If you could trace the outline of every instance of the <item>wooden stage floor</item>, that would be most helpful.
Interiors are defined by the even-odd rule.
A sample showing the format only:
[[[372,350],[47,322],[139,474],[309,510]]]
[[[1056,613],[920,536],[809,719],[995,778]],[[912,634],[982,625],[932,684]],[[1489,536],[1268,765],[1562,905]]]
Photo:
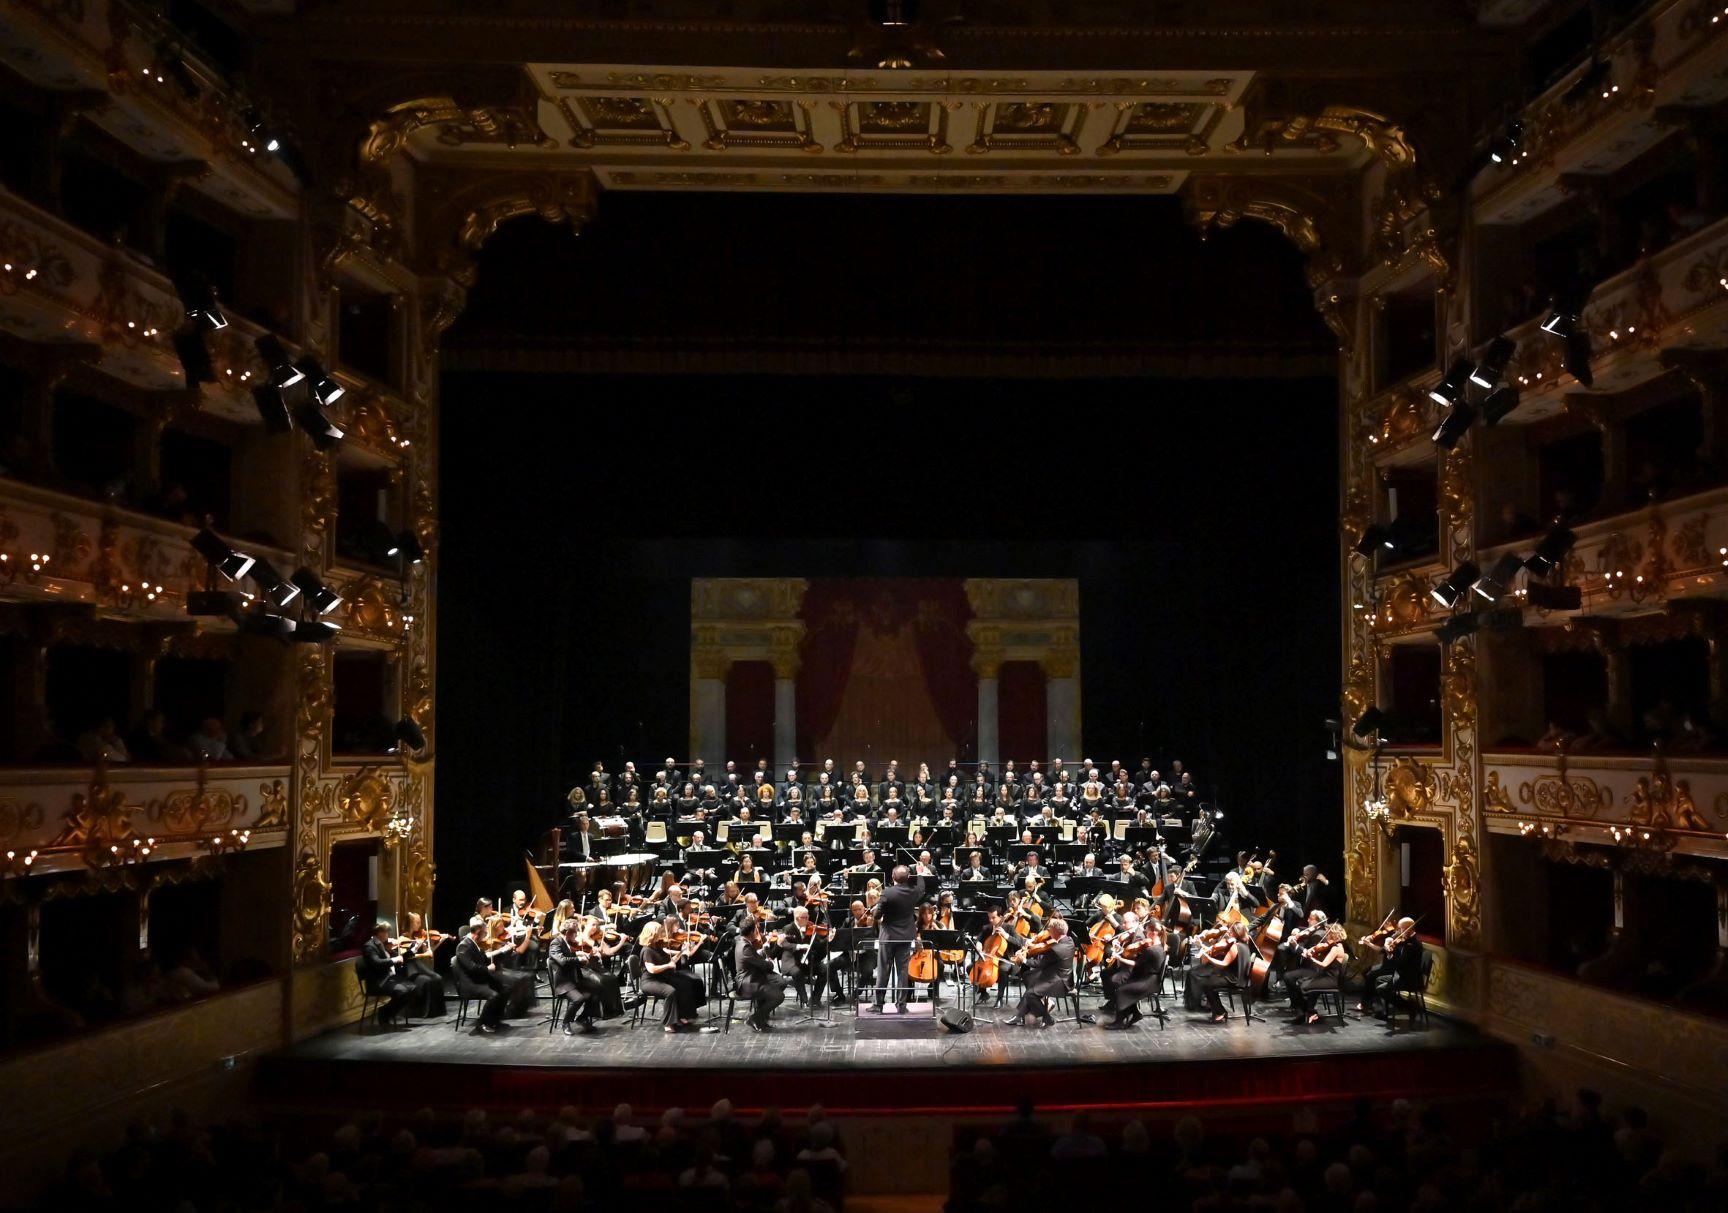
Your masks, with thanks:
[[[772,1032],[758,1035],[739,1019],[729,1031],[668,1035],[653,1020],[633,1029],[627,1019],[601,1024],[595,1034],[571,1038],[547,1031],[543,1002],[537,1014],[492,1037],[454,1030],[453,1019],[418,1024],[410,1029],[345,1028],[308,1040],[266,1061],[263,1077],[267,1091],[282,1099],[330,1097],[354,1083],[374,1103],[487,1106],[560,1105],[607,1107],[621,1099],[643,1109],[699,1106],[724,1095],[742,1107],[824,1104],[832,1110],[953,1112],[1011,1107],[1028,1096],[1047,1106],[1136,1107],[1216,1106],[1222,1103],[1282,1104],[1316,1099],[1481,1097],[1505,1094],[1516,1081],[1512,1050],[1435,1015],[1427,1025],[1388,1027],[1353,1015],[1312,1027],[1292,1025],[1271,1006],[1270,1022],[1211,1024],[1201,1015],[1175,1010],[1162,1031],[1151,1018],[1127,1032],[1062,1022],[1049,1029],[1006,1028],[983,1016],[971,1034],[945,1033],[926,1008],[903,1017],[835,1010],[829,1022],[801,1023],[783,1007]]]

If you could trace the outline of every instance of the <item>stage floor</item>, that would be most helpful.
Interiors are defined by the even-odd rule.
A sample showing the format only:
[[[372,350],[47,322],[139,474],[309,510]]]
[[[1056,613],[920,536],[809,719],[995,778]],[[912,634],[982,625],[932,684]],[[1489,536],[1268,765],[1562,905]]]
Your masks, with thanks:
[[[987,1016],[967,1035],[945,1033],[927,1009],[904,1016],[835,1011],[830,1022],[803,1023],[783,1007],[771,1033],[755,1033],[739,1018],[731,1030],[667,1035],[655,1020],[632,1029],[627,1019],[602,1024],[594,1034],[571,1038],[548,1030],[542,1002],[537,1014],[492,1037],[455,1029],[453,1019],[421,1023],[410,1029],[347,1028],[326,1033],[266,1059],[260,1073],[264,1094],[284,1106],[578,1107],[596,1111],[626,1100],[640,1111],[703,1106],[724,1095],[741,1108],[824,1106],[850,1115],[951,1114],[1008,1110],[1027,1097],[1046,1107],[1258,1112],[1302,1104],[1347,1107],[1355,1098],[1501,1099],[1516,1082],[1516,1052],[1436,1015],[1427,1025],[1388,1027],[1354,1016],[1312,1027],[1296,1026],[1274,1013],[1269,1022],[1210,1024],[1203,1015],[1176,1010],[1163,1030],[1150,1018],[1128,1032],[1069,1022],[1045,1029],[1000,1026]]]

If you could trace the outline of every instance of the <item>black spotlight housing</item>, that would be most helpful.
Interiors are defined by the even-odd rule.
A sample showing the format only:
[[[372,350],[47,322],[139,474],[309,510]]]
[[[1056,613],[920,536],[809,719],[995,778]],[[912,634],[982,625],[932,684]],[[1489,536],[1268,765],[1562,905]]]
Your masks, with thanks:
[[[1554,293],[1550,298],[1549,308],[1540,326],[1543,332],[1565,339],[1582,326],[1582,313],[1591,292],[1591,287],[1574,285]]]
[[[1449,575],[1435,584],[1430,591],[1431,597],[1439,604],[1449,609],[1455,607],[1465,593],[1480,577],[1481,571],[1474,562],[1466,561],[1457,566]]]
[[[290,617],[268,611],[252,611],[239,616],[236,621],[240,631],[244,634],[260,636],[286,641],[293,638],[297,630],[296,622]]]
[[[1484,352],[1483,357],[1469,373],[1469,380],[1484,390],[1492,390],[1499,384],[1516,351],[1517,342],[1502,334],[1491,341]]]
[[[1368,737],[1389,727],[1393,722],[1392,717],[1377,706],[1370,706],[1352,726],[1352,734],[1359,739]]]
[[[206,526],[195,534],[191,542],[194,549],[218,572],[228,581],[235,582],[246,576],[254,562],[254,558],[231,547],[212,530]]]
[[[404,715],[397,723],[393,732],[394,741],[404,747],[410,752],[418,753],[425,750],[427,742],[423,731],[410,715]]]
[[[212,358],[204,339],[204,330],[195,326],[188,326],[174,333],[171,340],[177,356],[181,364],[187,387],[194,387],[199,384],[216,382],[217,378]]]
[[[1562,525],[1555,525],[1545,536],[1524,564],[1533,575],[1546,576],[1554,569],[1575,544],[1576,536],[1571,530]]]
[[[318,615],[326,615],[341,605],[343,599],[318,578],[316,574],[306,567],[301,567],[295,571],[291,579],[292,584],[305,594],[305,602],[312,611]]]
[[[193,591],[187,595],[187,614],[196,617],[215,617],[238,618],[245,605],[240,593],[228,590]]]
[[[1593,386],[1593,373],[1591,361],[1593,351],[1590,335],[1583,326],[1579,325],[1571,330],[1565,337],[1562,362],[1564,370],[1573,375],[1578,382],[1587,388]]]
[[[281,389],[271,383],[259,383],[250,390],[254,404],[267,433],[277,435],[289,433],[295,426]]]
[[[1450,617],[1442,623],[1436,631],[1436,637],[1442,645],[1448,645],[1465,636],[1473,634],[1480,628],[1482,620],[1478,612],[1465,612]]]
[[[1466,402],[1459,400],[1442,419],[1431,436],[1435,445],[1444,450],[1452,450],[1468,431],[1476,415],[1476,410]]]
[[[294,416],[301,429],[306,432],[316,448],[320,450],[331,450],[340,444],[345,436],[345,431],[331,419],[315,401],[309,400],[294,410]]]
[[[1465,385],[1472,373],[1473,367],[1467,358],[1460,357],[1454,360],[1441,380],[1428,394],[1432,400],[1444,407],[1454,407],[1463,397]]]
[[[1550,611],[1576,611],[1582,609],[1582,596],[1580,586],[1554,586],[1541,583],[1531,583],[1526,588],[1526,602],[1531,606]]]
[[[308,355],[296,360],[293,367],[307,378],[309,385],[309,390],[313,399],[322,406],[328,406],[336,402],[344,393],[344,389],[329,374],[327,370],[319,360]]]
[[[1391,528],[1380,524],[1371,524],[1363,529],[1361,535],[1353,546],[1356,553],[1364,557],[1370,558],[1380,551],[1391,551],[1396,549],[1396,538]]]
[[[1481,408],[1481,415],[1485,425],[1494,425],[1515,410],[1520,402],[1520,394],[1517,386],[1507,385],[1494,390],[1483,402]]]
[[[1517,554],[1509,552],[1500,556],[1488,572],[1477,579],[1471,587],[1473,593],[1490,603],[1496,602],[1510,590],[1512,581],[1524,566],[1524,562]]]
[[[260,557],[255,560],[250,572],[250,578],[259,589],[264,599],[277,608],[286,608],[301,593],[301,589],[290,580],[283,577],[277,569],[264,558]]]
[[[212,331],[219,330],[227,327],[228,322],[221,308],[215,287],[206,280],[200,280],[181,293],[187,319],[195,324],[201,331]]]
[[[341,631],[340,625],[322,620],[308,620],[302,619],[296,623],[291,638],[298,643],[320,644],[334,640]]]
[[[294,387],[305,378],[304,373],[294,364],[294,360],[279,338],[273,334],[265,333],[257,338],[254,343],[256,351],[269,372],[271,383],[280,388]]]

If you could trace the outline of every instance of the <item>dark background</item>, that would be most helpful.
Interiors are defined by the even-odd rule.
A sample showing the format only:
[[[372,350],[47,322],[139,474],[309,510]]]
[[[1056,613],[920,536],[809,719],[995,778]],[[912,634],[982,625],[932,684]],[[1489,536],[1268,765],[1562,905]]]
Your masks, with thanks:
[[[1098,761],[1183,758],[1222,806],[1234,842],[1335,865],[1341,844],[1338,767],[1324,758],[1338,687],[1336,384],[1331,378],[1025,379],[572,374],[450,371],[443,381],[437,846],[441,921],[519,882],[523,848],[556,820],[565,794],[597,758],[649,768],[688,749],[689,583],[692,576],[1048,576],[1080,579],[1084,750]],[[509,224],[486,250],[468,311],[450,335],[454,352],[582,336],[675,338],[686,330],[723,339],[846,331],[896,339],[938,326],[944,340],[1153,341],[1203,346],[1225,375],[1238,314],[1248,341],[1287,340],[1295,356],[1336,347],[1308,304],[1299,259],[1275,235],[1249,226],[1200,242],[1170,209],[1122,199],[933,199],[610,196],[580,238],[532,220]],[[1072,236],[1066,247],[1005,264],[987,252],[1024,236],[1033,217]],[[746,251],[703,235],[756,221],[782,238]],[[806,259],[822,232],[829,258]]]

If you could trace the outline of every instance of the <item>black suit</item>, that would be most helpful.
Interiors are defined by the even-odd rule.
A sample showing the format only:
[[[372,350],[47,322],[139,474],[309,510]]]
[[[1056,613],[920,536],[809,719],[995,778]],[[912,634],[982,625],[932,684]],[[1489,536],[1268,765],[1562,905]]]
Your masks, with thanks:
[[[904,1011],[910,991],[907,966],[917,931],[916,907],[926,896],[925,877],[913,876],[908,884],[894,884],[883,892],[874,910],[878,927],[879,950],[874,1005],[879,1010],[883,1007],[890,985],[895,993],[897,1006]]]
[[[583,1024],[590,1023],[596,1016],[601,990],[601,984],[597,973],[589,967],[562,934],[556,934],[550,942],[547,958],[551,992],[566,999],[565,1026],[570,1026],[580,1012]]]
[[[1072,935],[1065,935],[1053,943],[1049,949],[1029,958],[1024,971],[1025,990],[1015,1012],[1017,1018],[1034,1015],[1049,1019],[1049,999],[1066,993],[1075,951],[1075,944]]]
[[[508,988],[496,972],[492,970],[484,952],[473,936],[468,934],[459,942],[452,960],[452,970],[459,996],[465,998],[481,998],[485,1000],[480,1015],[480,1022],[483,1026],[496,1028],[501,1020],[509,993]]]
[[[760,1026],[766,1026],[771,1013],[784,999],[788,980],[777,971],[775,961],[778,951],[777,945],[767,943],[759,949],[749,936],[740,936],[736,943],[735,962],[739,996],[750,1003],[751,1010],[750,1021]]]
[[[368,994],[385,997],[386,1001],[376,1014],[379,1022],[387,1022],[398,1013],[414,991],[414,984],[398,973],[399,959],[394,957],[388,945],[375,936],[364,941],[358,962],[359,969]]]

